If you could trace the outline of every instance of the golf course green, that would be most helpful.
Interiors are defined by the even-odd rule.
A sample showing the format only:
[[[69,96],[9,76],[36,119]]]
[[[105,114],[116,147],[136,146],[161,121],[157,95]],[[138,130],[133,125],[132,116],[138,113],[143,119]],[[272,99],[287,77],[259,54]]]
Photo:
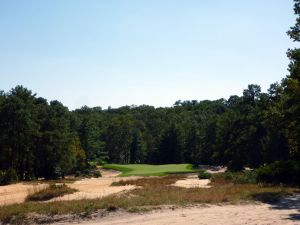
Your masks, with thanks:
[[[174,173],[182,173],[197,172],[197,170],[193,168],[194,167],[190,164],[171,164],[159,165],[139,164],[107,164],[103,166],[103,168],[116,170],[122,172],[121,176],[161,176]]]

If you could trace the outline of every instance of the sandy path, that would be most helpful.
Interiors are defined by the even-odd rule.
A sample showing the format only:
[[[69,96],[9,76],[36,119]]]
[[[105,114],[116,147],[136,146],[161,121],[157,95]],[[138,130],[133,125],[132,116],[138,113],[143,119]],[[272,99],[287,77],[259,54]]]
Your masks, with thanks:
[[[214,225],[239,225],[243,224],[252,225],[265,225],[269,224],[276,225],[291,225],[300,224],[300,214],[299,209],[289,208],[277,209],[270,205],[266,204],[258,204],[254,205],[226,205],[220,206],[212,205],[201,207],[200,206],[196,207],[171,210],[164,210],[156,211],[144,214],[131,214],[125,213],[112,215],[107,217],[97,219],[93,221],[83,221],[77,225],[122,225],[126,224],[135,225],[180,225],[184,224],[189,225],[205,225],[209,224]],[[61,223],[65,225],[68,223]],[[75,225],[77,224],[73,223],[71,224]]]

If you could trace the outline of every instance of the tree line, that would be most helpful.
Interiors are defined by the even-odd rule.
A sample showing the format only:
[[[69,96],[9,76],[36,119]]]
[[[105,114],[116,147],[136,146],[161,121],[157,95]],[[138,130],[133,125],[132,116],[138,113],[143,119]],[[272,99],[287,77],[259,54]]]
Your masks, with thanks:
[[[38,97],[29,90],[21,86],[17,86],[7,93],[2,91],[0,94],[0,170],[14,169],[20,179],[31,179],[39,177],[43,177],[47,179],[55,178],[82,168],[86,166],[86,160],[85,151],[81,148],[80,140],[73,126],[74,119],[70,111],[58,101],[51,101],[49,104],[46,99]]]
[[[228,99],[221,99],[213,101],[177,101],[172,107],[158,108],[146,105],[103,109],[99,107],[84,107],[71,111],[61,103],[57,101],[48,102],[46,99],[38,97],[29,90],[21,86],[17,86],[8,92],[0,92],[0,170],[14,169],[20,179],[29,179],[40,177],[51,178],[83,170],[87,167],[89,161],[120,163],[148,163],[152,164],[181,163],[226,165],[233,170],[239,170],[246,167],[256,168],[280,160],[300,160],[300,48],[289,49],[287,54],[290,60],[289,69],[289,75],[279,83],[271,84],[267,92],[262,92],[259,85],[251,84],[243,92],[242,96],[232,96]],[[295,26],[291,28],[288,34],[294,41],[300,41],[300,0],[295,0],[295,13],[298,17]]]

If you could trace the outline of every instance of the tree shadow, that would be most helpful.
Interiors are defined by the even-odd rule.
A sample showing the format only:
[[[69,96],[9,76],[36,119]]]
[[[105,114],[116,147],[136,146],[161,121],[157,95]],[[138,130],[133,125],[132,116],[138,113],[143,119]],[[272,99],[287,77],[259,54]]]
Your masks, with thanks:
[[[287,219],[295,221],[300,221],[300,193],[298,193],[291,195],[286,195],[286,193],[277,193],[268,192],[264,193],[252,194],[253,199],[270,205],[272,209],[281,210],[290,210],[294,209],[298,211],[299,213],[291,213]]]

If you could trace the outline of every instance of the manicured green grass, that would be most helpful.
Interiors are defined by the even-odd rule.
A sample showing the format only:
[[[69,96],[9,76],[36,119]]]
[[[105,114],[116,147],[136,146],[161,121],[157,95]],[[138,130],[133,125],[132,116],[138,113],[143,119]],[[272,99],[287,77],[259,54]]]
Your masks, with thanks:
[[[159,165],[139,164],[111,164],[107,164],[103,167],[109,169],[117,170],[122,172],[121,176],[161,176],[169,174],[178,173],[185,173],[195,172],[199,171],[193,168],[191,164],[173,164]]]

